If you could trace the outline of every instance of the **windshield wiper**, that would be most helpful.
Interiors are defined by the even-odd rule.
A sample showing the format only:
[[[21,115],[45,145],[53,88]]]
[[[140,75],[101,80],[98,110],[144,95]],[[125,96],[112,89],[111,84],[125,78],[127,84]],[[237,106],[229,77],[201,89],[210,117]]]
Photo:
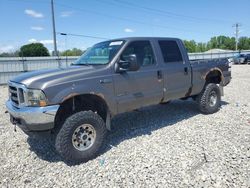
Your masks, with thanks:
[[[87,63],[89,64],[73,64],[73,63],[70,65],[80,66],[84,66],[97,65],[106,65],[104,64],[99,64],[101,63],[97,64],[93,63],[91,64]]]
[[[84,63],[75,63],[77,64],[72,63],[72,65],[80,65],[81,67],[81,65],[85,66],[89,66],[90,64],[89,65],[88,61],[84,61]]]

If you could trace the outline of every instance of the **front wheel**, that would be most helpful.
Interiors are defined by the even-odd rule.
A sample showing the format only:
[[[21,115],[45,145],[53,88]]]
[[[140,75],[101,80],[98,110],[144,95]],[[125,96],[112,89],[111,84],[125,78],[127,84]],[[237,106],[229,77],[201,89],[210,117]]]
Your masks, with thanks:
[[[83,111],[73,114],[72,116],[68,117],[57,135],[55,145],[57,151],[66,161],[77,162],[85,162],[89,160],[94,158],[98,153],[104,141],[106,133],[106,129],[105,124],[102,118],[97,114],[91,111]]]
[[[198,104],[200,111],[205,114],[210,114],[214,113],[218,111],[221,105],[221,95],[219,87],[215,84],[213,83],[209,83],[211,84],[206,85],[204,89],[202,91],[196,98],[196,100]]]

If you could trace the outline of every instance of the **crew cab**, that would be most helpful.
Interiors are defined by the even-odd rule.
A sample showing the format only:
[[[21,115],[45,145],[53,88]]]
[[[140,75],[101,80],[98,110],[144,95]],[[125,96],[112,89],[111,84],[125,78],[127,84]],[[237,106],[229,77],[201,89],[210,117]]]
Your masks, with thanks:
[[[81,162],[86,161],[95,157],[103,144],[107,130],[111,130],[111,120],[115,115],[151,105],[167,102],[171,100],[193,98],[197,103],[198,109],[205,114],[216,113],[220,108],[223,89],[231,80],[231,68],[227,59],[204,60],[189,61],[188,55],[182,41],[176,38],[163,38],[136,37],[132,38],[124,38],[106,41],[97,44],[88,50],[76,61],[69,67],[28,72],[9,80],[9,98],[6,105],[12,123],[19,126],[28,136],[39,132],[48,131],[56,135],[55,147],[59,154],[68,161]]]

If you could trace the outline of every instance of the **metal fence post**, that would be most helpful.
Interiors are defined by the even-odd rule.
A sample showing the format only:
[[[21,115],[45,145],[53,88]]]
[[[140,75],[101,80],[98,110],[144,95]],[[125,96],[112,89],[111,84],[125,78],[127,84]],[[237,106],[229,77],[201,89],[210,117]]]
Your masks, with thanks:
[[[58,68],[59,68],[63,67],[61,65],[61,60],[59,56],[57,56],[56,59],[58,62]]]
[[[27,60],[22,56],[21,60],[22,62],[23,68],[23,72],[27,72],[28,71],[27,62],[26,64]]]

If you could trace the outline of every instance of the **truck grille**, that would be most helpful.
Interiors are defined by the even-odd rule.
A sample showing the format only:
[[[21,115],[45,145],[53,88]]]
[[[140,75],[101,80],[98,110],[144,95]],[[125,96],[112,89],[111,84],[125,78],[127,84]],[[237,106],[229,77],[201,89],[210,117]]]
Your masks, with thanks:
[[[24,97],[24,92],[23,88],[20,87],[20,88],[17,86],[15,86],[11,84],[9,86],[9,95],[11,102],[12,100],[13,105],[18,107],[19,105],[24,103],[25,102]]]
[[[9,85],[10,98],[12,102],[16,105],[19,105],[18,95],[18,91],[16,87],[10,86]]]

